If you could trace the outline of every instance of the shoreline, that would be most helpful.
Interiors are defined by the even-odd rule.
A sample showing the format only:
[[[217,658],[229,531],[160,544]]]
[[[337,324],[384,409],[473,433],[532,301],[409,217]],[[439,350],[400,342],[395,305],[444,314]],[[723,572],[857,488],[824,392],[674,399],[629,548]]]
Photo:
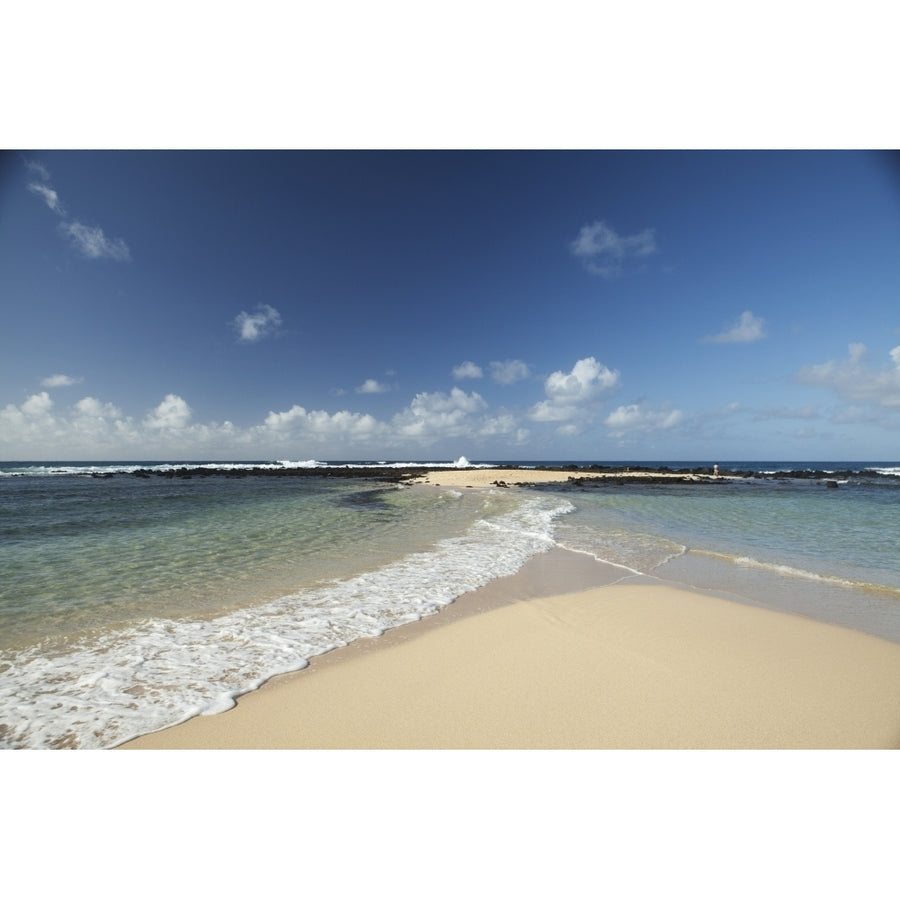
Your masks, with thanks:
[[[671,586],[557,547],[530,559],[519,571],[466,594],[436,614],[311,659],[307,668],[273,678],[259,689],[239,697],[233,710],[201,717],[126,742],[115,749],[843,749],[900,748],[900,646],[852,630]]]
[[[738,476],[726,475],[698,475],[683,471],[663,472],[659,471],[629,470],[603,472],[590,469],[543,469],[497,468],[433,469],[407,478],[403,483],[410,485],[425,485],[460,488],[514,487],[538,484],[601,481],[616,481],[638,483],[678,482],[683,483],[723,483],[728,480],[733,480]]]

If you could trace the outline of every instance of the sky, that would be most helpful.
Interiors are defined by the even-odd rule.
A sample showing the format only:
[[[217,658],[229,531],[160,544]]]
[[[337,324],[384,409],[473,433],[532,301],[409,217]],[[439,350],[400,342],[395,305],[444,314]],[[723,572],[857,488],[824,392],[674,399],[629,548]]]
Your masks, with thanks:
[[[897,460],[900,452],[900,163],[889,153],[854,151],[223,151],[64,151],[4,151],[0,165],[0,459],[44,459],[537,460]]]

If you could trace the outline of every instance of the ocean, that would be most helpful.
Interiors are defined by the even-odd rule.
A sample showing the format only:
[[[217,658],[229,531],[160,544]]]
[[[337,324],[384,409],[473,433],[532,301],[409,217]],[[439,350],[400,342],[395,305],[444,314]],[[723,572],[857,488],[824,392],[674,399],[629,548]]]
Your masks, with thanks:
[[[620,566],[624,578],[640,574],[749,603],[833,622],[900,643],[900,464],[881,462],[719,462],[720,472],[740,472],[742,477],[663,483],[582,480],[517,490],[462,491],[435,487],[406,487],[397,478],[417,470],[470,465],[464,458],[454,463],[192,462],[0,463],[0,748],[105,748],[201,714],[220,712],[273,675],[302,668],[315,655],[434,613],[462,594],[515,571],[532,556],[558,546]],[[710,462],[641,462],[646,469],[712,469]],[[578,466],[573,476],[591,475],[590,462],[520,464]],[[354,477],[333,477],[343,467]]]

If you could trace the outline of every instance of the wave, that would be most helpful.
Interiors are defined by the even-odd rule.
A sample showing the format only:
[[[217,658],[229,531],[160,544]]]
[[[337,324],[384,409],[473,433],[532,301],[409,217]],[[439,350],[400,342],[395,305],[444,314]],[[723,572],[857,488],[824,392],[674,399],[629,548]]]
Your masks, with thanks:
[[[208,619],[147,619],[130,627],[87,636],[61,647],[45,644],[0,656],[0,746],[15,748],[96,748],[113,746],[138,735],[170,726],[197,715],[227,711],[240,695],[256,688],[275,675],[304,668],[310,657],[435,613],[464,593],[518,570],[529,558],[554,546],[554,520],[573,509],[568,500],[525,494],[513,510],[476,521],[463,536],[442,540],[430,551],[411,554],[381,568],[349,579],[333,581],[260,605]]]
[[[746,555],[734,555],[715,551],[691,548],[690,553],[746,568],[750,568],[783,576],[844,588],[872,593],[886,594],[900,598],[900,588],[873,582],[855,580],[833,575],[819,573],[784,564],[763,561]]]
[[[494,463],[472,463],[463,456],[454,461],[429,462],[425,461],[379,461],[327,462],[314,459],[240,462],[195,462],[191,461],[159,462],[36,463],[27,462],[0,464],[0,477],[34,476],[95,476],[149,472],[161,473],[178,471],[185,468],[213,471],[256,471],[294,469],[397,469],[420,468],[426,469],[495,468]]]

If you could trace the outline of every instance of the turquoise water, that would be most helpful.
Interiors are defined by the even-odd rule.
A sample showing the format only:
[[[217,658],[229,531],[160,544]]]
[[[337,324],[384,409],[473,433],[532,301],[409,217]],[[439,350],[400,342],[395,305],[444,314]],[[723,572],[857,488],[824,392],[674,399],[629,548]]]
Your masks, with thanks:
[[[662,579],[725,594],[755,605],[803,614],[900,642],[900,484],[893,478],[859,477],[831,489],[821,480],[724,481],[715,484],[610,486],[555,492],[574,502],[577,510],[560,522],[554,536],[560,544]]]
[[[400,486],[366,479],[306,477],[261,477],[145,478],[120,473],[111,478],[45,474],[0,477],[0,745],[7,747],[105,747],[196,715],[229,709],[236,697],[278,673],[303,668],[311,656],[433,613],[463,593],[516,570],[531,556],[552,546],[552,520],[572,508],[564,499],[499,491],[480,493]]]
[[[0,465],[0,747],[107,747],[199,714],[218,712],[276,673],[302,668],[311,656],[433,613],[461,594],[518,569],[530,556],[558,545],[622,566],[623,577],[639,573],[761,605],[831,621],[900,642],[900,482],[895,465],[862,466],[834,489],[821,478],[720,479],[711,483],[647,485],[611,482],[514,490],[465,491],[405,486],[364,478],[233,476],[244,464],[197,479],[135,473],[136,465]],[[755,471],[773,471],[775,464],[758,463]]]

